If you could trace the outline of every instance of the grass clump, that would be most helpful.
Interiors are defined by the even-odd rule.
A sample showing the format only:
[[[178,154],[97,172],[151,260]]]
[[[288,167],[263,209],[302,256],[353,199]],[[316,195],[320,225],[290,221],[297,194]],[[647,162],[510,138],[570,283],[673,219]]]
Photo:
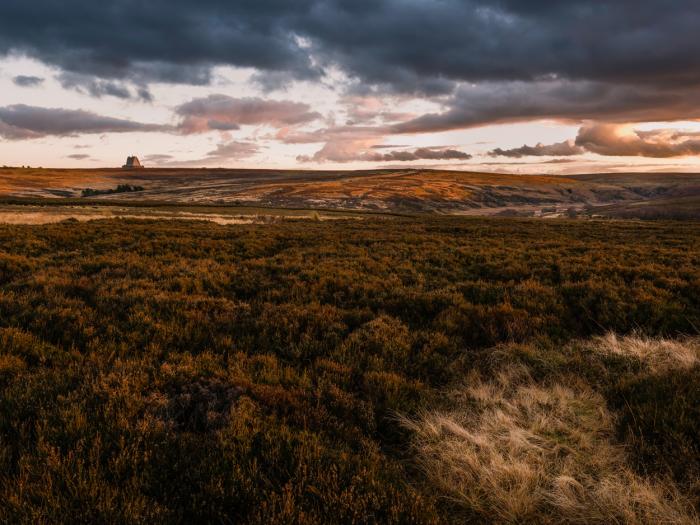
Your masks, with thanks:
[[[487,367],[488,373],[472,371],[462,387],[451,391],[440,409],[423,412],[419,417],[401,417],[403,423],[413,434],[413,446],[420,467],[440,495],[459,511],[459,520],[482,520],[509,523],[696,523],[698,519],[698,397],[700,378],[697,340],[669,340],[610,335],[574,344],[559,352],[558,363],[548,355],[538,357],[556,365],[543,374],[525,363],[521,348],[499,350],[503,353]],[[612,383],[590,382],[576,372],[582,354],[608,371]],[[628,361],[626,371],[619,376],[620,367],[604,361],[611,356]]]
[[[680,340],[673,340],[661,338],[653,338],[631,335],[621,339],[612,332],[596,340],[596,349],[604,354],[639,360],[650,372],[660,372],[679,369],[691,369],[700,364],[700,340],[687,338]]]

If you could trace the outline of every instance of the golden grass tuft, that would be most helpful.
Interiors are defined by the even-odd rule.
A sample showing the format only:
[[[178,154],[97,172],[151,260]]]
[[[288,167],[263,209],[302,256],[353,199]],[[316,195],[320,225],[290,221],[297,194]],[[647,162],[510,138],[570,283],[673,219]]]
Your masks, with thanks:
[[[638,359],[653,372],[658,372],[681,368],[688,369],[700,363],[700,339],[689,338],[682,340],[674,340],[659,338],[651,338],[638,335],[628,336],[620,338],[613,332],[594,340],[594,349],[604,354]]]
[[[625,449],[615,441],[614,415],[608,410],[604,398],[578,378],[564,378],[549,384],[534,382],[526,366],[511,365],[493,378],[485,379],[474,373],[468,379],[465,386],[449,394],[449,410],[427,412],[415,419],[402,418],[403,424],[414,432],[414,445],[418,460],[430,483],[445,497],[453,501],[465,513],[459,518],[508,523],[644,523],[689,524],[698,522],[693,508],[672,482],[647,479],[634,472],[627,462]],[[651,342],[617,340],[621,349],[641,349]],[[663,342],[663,349],[675,348],[669,343]],[[606,338],[601,343],[611,344],[612,339]]]

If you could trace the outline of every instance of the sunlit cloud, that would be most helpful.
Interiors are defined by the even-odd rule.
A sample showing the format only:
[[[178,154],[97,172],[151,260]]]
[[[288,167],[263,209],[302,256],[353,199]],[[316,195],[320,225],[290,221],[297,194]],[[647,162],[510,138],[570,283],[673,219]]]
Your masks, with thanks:
[[[656,158],[667,158],[700,155],[700,132],[693,132],[671,129],[661,129],[649,131],[639,131],[628,125],[604,124],[597,123],[585,126],[580,130],[576,140],[577,145],[593,153],[606,156],[634,156]]]
[[[182,119],[179,125],[180,130],[184,133],[200,133],[210,131],[227,131],[239,129],[241,125],[253,125],[266,124],[279,128],[307,123],[320,118],[320,114],[311,110],[307,104],[291,101],[265,100],[261,98],[234,98],[220,94],[214,94],[204,98],[193,99],[177,107],[175,111]]]

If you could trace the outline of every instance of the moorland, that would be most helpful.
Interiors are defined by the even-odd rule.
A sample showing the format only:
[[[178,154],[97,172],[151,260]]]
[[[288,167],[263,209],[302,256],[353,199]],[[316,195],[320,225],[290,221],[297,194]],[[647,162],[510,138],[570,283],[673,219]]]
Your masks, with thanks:
[[[266,207],[411,213],[441,213],[467,215],[506,215],[547,217],[576,216],[588,217],[595,216],[681,219],[700,218],[700,174],[668,173],[628,173],[555,176],[551,175],[515,175],[420,169],[391,169],[360,171],[264,170],[150,168],[146,169],[72,169],[0,168],[0,197],[8,198],[78,200],[82,198],[104,204],[117,202],[134,204],[147,202],[260,206]]]
[[[0,523],[34,523],[697,523],[700,506],[700,271],[700,227],[693,221],[552,220],[374,215],[297,220],[282,215],[264,224],[223,225],[202,221],[115,219],[33,225],[0,225]]]

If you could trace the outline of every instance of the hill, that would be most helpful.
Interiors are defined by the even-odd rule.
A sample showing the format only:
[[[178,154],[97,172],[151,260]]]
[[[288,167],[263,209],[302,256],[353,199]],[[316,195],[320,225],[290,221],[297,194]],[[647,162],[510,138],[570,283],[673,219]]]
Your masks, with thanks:
[[[34,198],[74,198],[85,195],[105,201],[142,201],[180,203],[244,204],[277,207],[443,213],[477,215],[513,214],[551,217],[574,213],[595,214],[597,206],[659,201],[659,207],[677,198],[700,196],[700,174],[600,174],[567,176],[513,175],[431,170],[313,171],[275,170],[181,169],[156,169],[126,170],[116,169],[70,170],[0,168],[0,196]],[[140,191],[116,191],[120,187],[138,188]]]

